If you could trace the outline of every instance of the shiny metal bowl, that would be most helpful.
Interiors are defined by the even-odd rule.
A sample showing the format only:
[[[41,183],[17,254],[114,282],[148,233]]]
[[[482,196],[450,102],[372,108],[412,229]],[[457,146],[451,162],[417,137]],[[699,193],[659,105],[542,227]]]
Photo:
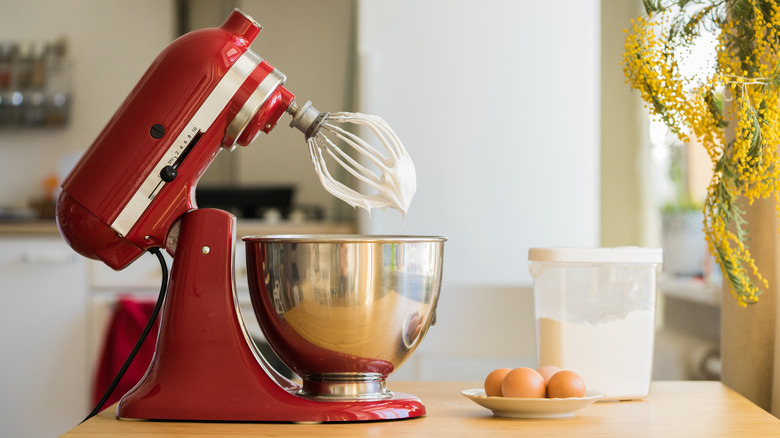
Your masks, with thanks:
[[[303,379],[301,395],[317,398],[371,399],[393,396],[386,388],[386,377],[403,364],[419,344],[434,319],[441,284],[444,237],[336,235],[245,236],[249,288],[254,310],[266,339],[280,359]]]

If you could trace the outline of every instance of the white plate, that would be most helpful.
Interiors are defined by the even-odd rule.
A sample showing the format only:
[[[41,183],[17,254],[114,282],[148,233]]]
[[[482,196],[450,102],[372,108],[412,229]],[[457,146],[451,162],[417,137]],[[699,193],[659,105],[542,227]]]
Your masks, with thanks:
[[[491,410],[495,416],[514,418],[551,418],[570,417],[578,410],[590,405],[606,395],[598,391],[592,390],[586,391],[585,397],[557,398],[519,398],[486,396],[483,389],[470,389],[460,392],[465,396],[481,406]]]

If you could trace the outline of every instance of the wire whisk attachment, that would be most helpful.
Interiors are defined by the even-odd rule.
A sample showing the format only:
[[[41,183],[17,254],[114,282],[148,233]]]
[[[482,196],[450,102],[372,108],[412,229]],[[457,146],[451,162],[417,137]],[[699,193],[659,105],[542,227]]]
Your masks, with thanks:
[[[304,132],[312,161],[321,183],[328,192],[354,207],[361,207],[370,212],[374,208],[395,208],[405,217],[416,190],[416,174],[414,164],[400,139],[381,117],[352,112],[321,113],[312,107],[309,101],[301,107],[294,103],[287,109],[294,117],[290,125]],[[359,189],[355,189],[336,179],[329,169],[326,161],[330,161],[344,169],[355,178]],[[374,146],[350,130],[342,127],[346,124],[351,124],[376,138],[381,145],[381,149]]]

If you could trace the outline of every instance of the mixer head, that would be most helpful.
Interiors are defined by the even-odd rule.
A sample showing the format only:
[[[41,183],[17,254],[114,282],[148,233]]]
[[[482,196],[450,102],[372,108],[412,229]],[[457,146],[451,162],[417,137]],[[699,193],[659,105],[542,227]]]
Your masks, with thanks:
[[[234,144],[247,145],[261,132],[270,132],[293,100],[294,95],[283,87],[285,76],[249,48],[262,27],[251,18],[236,9],[219,28],[203,29],[183,35],[161,52],[65,180],[57,207],[57,219],[60,232],[71,247],[84,256],[100,260],[115,269],[123,269],[150,248],[165,247],[171,254],[175,253],[177,222],[183,214],[196,208],[194,193],[197,182],[222,149],[231,149]]]

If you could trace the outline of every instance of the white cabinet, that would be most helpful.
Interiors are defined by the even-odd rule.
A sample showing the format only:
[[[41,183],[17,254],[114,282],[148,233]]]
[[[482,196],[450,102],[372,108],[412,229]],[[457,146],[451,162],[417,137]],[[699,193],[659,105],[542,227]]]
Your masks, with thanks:
[[[89,412],[88,381],[88,368],[86,362],[86,315],[87,290],[84,259],[67,246],[58,235],[45,236],[0,237],[0,338],[0,394],[0,435],[8,437],[39,437],[60,435],[76,425]]]

